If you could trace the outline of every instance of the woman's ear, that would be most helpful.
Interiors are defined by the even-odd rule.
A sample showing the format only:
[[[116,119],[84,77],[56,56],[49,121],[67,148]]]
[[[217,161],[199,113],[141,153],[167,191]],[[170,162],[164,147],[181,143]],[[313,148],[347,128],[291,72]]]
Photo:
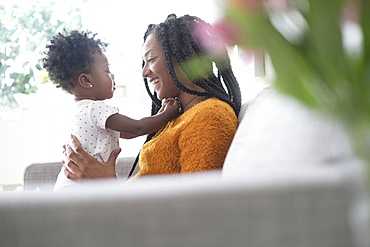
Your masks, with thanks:
[[[88,74],[83,73],[78,76],[78,81],[79,85],[85,88],[91,88],[93,86]]]

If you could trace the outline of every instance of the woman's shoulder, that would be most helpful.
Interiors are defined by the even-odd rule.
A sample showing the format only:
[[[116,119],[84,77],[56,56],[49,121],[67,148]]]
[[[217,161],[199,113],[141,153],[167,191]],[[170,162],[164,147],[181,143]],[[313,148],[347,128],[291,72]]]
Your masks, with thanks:
[[[227,103],[217,98],[210,98],[196,105],[194,110],[205,112],[209,111],[215,113],[222,113],[231,114],[235,115],[235,114],[232,107]]]
[[[201,118],[206,119],[224,119],[233,120],[231,119],[237,120],[237,118],[232,107],[227,103],[219,99],[215,98],[211,98],[201,102],[194,106],[189,111],[189,117]]]
[[[179,118],[176,123],[179,124],[176,126],[182,126],[181,132],[186,135],[191,135],[195,133],[198,135],[208,135],[211,133],[234,133],[238,125],[238,120],[234,111],[232,107],[227,103],[215,98],[211,98],[206,100],[195,105]]]

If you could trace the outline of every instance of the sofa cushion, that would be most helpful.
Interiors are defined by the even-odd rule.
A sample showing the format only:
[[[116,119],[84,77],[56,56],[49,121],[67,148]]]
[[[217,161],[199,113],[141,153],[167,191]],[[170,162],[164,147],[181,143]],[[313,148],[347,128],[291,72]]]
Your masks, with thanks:
[[[224,164],[223,175],[228,176],[238,175],[261,170],[286,167],[292,167],[317,166],[335,164],[342,162],[346,162],[354,157],[348,137],[340,125],[335,122],[306,107],[294,99],[278,93],[271,88],[266,88],[253,100],[244,105],[239,117],[240,123],[237,131],[229,150]]]

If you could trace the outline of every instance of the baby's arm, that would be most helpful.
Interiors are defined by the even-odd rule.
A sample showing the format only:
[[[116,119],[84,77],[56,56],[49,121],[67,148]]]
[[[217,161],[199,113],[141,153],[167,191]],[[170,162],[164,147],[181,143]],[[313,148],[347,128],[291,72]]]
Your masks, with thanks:
[[[163,112],[168,104],[171,102],[172,103],[174,102],[178,104],[178,112],[180,112],[179,105],[179,101],[177,99],[171,98],[167,98],[163,103],[159,111],[157,112],[159,113]]]
[[[147,134],[151,133],[165,126],[166,123],[177,116],[179,112],[178,104],[177,100],[171,99],[167,99],[164,103],[163,111],[153,116],[143,118],[139,120],[133,119],[121,114],[115,114],[109,117],[106,122],[106,127],[117,131],[121,132],[121,137],[128,139]]]
[[[120,134],[120,138],[129,139],[131,139],[137,137],[137,135],[133,135],[125,132],[121,132]]]

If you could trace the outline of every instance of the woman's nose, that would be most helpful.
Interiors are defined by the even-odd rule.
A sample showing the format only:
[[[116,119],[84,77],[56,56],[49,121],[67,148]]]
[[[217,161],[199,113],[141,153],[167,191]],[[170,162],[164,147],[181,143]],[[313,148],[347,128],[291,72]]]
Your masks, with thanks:
[[[145,78],[149,76],[150,74],[150,70],[146,67],[148,66],[144,66],[142,69],[142,77]]]

